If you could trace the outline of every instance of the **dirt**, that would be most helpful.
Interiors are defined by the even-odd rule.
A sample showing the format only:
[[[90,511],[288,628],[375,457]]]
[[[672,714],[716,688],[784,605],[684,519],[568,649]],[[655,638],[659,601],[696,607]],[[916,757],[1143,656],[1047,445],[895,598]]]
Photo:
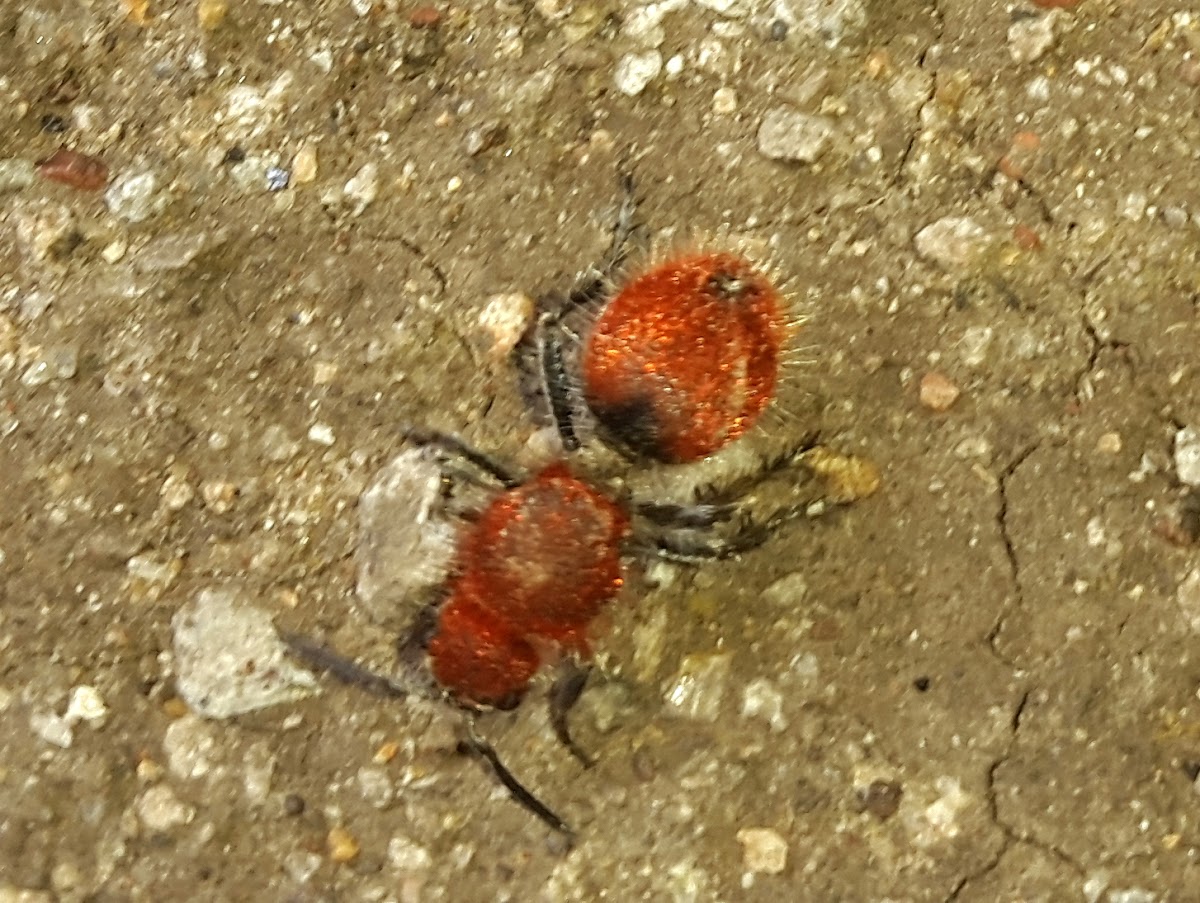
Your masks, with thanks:
[[[620,2],[402,6],[392,2],[74,3],[0,3],[0,158],[26,167],[65,145],[105,161],[111,187],[93,192],[37,178],[4,191],[0,235],[0,900],[613,900],[1200,901],[1196,776],[1200,769],[1194,496],[1175,471],[1176,433],[1199,423],[1200,17],[1183,2],[1084,0],[1060,10],[979,0],[682,5],[665,13],[661,42]],[[653,247],[748,246],[778,275],[804,325],[771,418],[747,443],[777,443],[806,431],[882,467],[885,486],[873,498],[788,527],[758,551],[698,568],[656,565],[632,581],[598,646],[600,673],[574,715],[578,739],[599,761],[586,771],[556,743],[540,700],[478,722],[510,767],[578,832],[573,849],[512,801],[477,760],[456,754],[455,715],[438,703],[385,701],[327,681],[318,696],[226,720],[200,720],[175,694],[171,617],[205,589],[231,587],[285,625],[387,669],[395,636],[366,618],[353,599],[358,496],[399,447],[404,422],[448,430],[507,460],[521,460],[535,426],[480,316],[494,295],[561,290],[604,253],[622,171],[632,172]],[[768,158],[758,148],[758,124],[776,106],[829,120],[831,138],[809,163]],[[615,87],[622,57],[657,52],[663,69],[634,97]],[[934,371],[962,392],[944,412],[921,404],[919,382]],[[949,217],[971,220],[965,243],[925,245],[918,234]],[[157,179],[134,218],[114,188],[145,172]],[[107,711],[79,713],[68,704],[92,687]],[[786,864],[756,854],[763,837],[786,846]]]

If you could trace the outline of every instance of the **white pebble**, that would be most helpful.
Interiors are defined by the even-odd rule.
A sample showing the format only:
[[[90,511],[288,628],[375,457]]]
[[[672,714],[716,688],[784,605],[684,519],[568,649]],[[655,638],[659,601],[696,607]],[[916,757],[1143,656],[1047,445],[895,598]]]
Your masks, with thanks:
[[[676,715],[700,721],[715,722],[721,714],[721,706],[731,669],[731,657],[727,654],[694,654],[685,656],[672,684],[665,695],[665,699]]]
[[[1189,426],[1181,429],[1176,433],[1174,445],[1174,459],[1178,480],[1188,486],[1200,486],[1200,432],[1195,428]]]
[[[195,816],[194,808],[180,801],[167,785],[157,785],[146,790],[136,803],[137,814],[145,827],[156,832],[166,832],[173,828],[190,822]]]
[[[347,199],[352,203],[354,215],[359,215],[374,201],[378,193],[378,167],[372,162],[364,165],[357,174],[347,181],[344,187],[344,193]]]
[[[78,685],[71,690],[67,709],[63,718],[70,724],[86,721],[89,725],[96,726],[103,722],[108,712],[107,706],[97,690],[89,685]]]
[[[986,230],[970,217],[951,216],[939,220],[921,229],[914,238],[915,250],[922,257],[950,270],[966,267],[981,255],[990,240]]]
[[[310,441],[327,447],[332,446],[335,442],[335,435],[331,426],[323,423],[316,423],[311,426],[307,434]]]
[[[804,113],[784,107],[777,107],[767,112],[760,126],[757,137],[758,150],[767,158],[806,163],[812,163],[819,159],[829,145],[834,133],[834,122],[828,117]]]
[[[172,619],[176,673],[176,690],[193,711],[210,718],[225,718],[307,696],[316,691],[317,683],[313,675],[294,664],[286,654],[267,613],[247,604],[237,588],[202,590],[191,605],[184,606]]]
[[[737,833],[737,839],[743,846],[743,864],[747,870],[754,873],[779,874],[786,868],[788,849],[787,842],[777,831],[767,828],[742,828]]]
[[[614,74],[614,83],[618,90],[629,96],[638,96],[662,70],[663,62],[662,54],[655,50],[629,53],[622,57],[617,63]]]

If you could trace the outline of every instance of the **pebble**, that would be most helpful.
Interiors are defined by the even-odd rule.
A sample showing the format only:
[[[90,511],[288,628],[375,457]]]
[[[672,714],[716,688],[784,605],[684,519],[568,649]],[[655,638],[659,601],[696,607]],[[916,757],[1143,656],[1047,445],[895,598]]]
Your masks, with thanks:
[[[1174,460],[1177,476],[1180,482],[1189,486],[1200,486],[1200,431],[1193,427],[1188,426],[1181,429],[1176,433],[1174,443]]]
[[[36,173],[34,164],[27,160],[16,158],[0,159],[0,193],[18,191],[28,188],[33,184]]]
[[[407,619],[403,605],[406,600],[425,598],[446,580],[457,539],[458,528],[441,510],[444,503],[442,469],[427,449],[413,448],[401,452],[379,471],[361,496],[359,503],[359,535],[356,553],[357,574],[356,595],[360,606],[375,623],[385,623],[399,615]]]
[[[336,825],[329,832],[327,836],[327,846],[330,858],[333,862],[342,864],[351,862],[358,857],[361,847],[356,838],[345,828]]]
[[[164,481],[160,490],[160,497],[167,510],[174,511],[179,511],[192,501],[195,496],[195,492],[185,473],[175,473],[168,476]]]
[[[225,718],[306,697],[317,691],[317,682],[313,675],[293,663],[276,634],[268,614],[246,603],[239,587],[202,590],[192,603],[184,606],[172,619],[177,691],[194,712],[209,718]]]
[[[1200,569],[1192,569],[1180,583],[1176,592],[1176,601],[1192,632],[1200,633]]]
[[[24,252],[35,260],[42,261],[64,257],[79,244],[81,236],[76,217],[72,210],[64,205],[39,199],[35,201],[13,204],[17,238]]]
[[[869,812],[881,820],[886,820],[898,811],[903,795],[902,787],[898,783],[881,780],[876,780],[858,791],[859,802],[862,807],[863,811]]]
[[[33,712],[30,718],[30,725],[35,734],[46,742],[64,749],[70,748],[73,743],[73,733],[71,725],[66,719],[53,712]]]
[[[765,874],[781,874],[787,866],[788,845],[782,835],[770,828],[742,828],[737,833],[737,840],[743,845],[743,865],[749,872]]]
[[[433,863],[432,857],[427,849],[409,838],[402,835],[396,835],[389,840],[387,851],[387,860],[390,866],[398,871],[409,872],[429,869]]]
[[[490,337],[489,354],[498,361],[507,357],[516,345],[527,328],[533,314],[535,302],[531,296],[523,293],[504,293],[490,296],[479,316],[479,325]]]
[[[803,35],[823,42],[829,46],[836,46],[867,23],[867,12],[864,0],[776,0],[770,7],[776,20]]]
[[[721,705],[730,676],[732,661],[730,654],[697,653],[685,656],[678,671],[664,697],[671,711],[678,716],[698,721],[715,722],[721,714]]]
[[[770,680],[759,678],[748,683],[744,690],[741,712],[742,716],[747,718],[760,717],[767,721],[774,732],[779,732],[787,729],[788,721],[782,712],[783,706],[783,695]]]
[[[170,272],[182,269],[195,260],[209,244],[211,235],[205,231],[185,231],[169,233],[157,236],[133,254],[130,261],[137,271],[145,273]]]
[[[989,235],[985,229],[970,217],[949,216],[939,220],[921,229],[914,238],[915,250],[922,257],[948,270],[962,269],[969,265],[983,253],[989,241]]]
[[[310,144],[305,144],[294,156],[292,162],[292,179],[297,184],[307,184],[312,182],[316,179],[318,172],[318,159],[316,147]]]
[[[213,771],[212,755],[217,750],[217,739],[214,727],[202,718],[189,712],[173,720],[165,731],[162,744],[169,771],[177,777],[191,780],[203,778]]]
[[[227,481],[214,479],[205,481],[201,486],[201,495],[207,509],[217,514],[226,514],[232,509],[239,493],[236,485]]]
[[[945,412],[954,404],[960,394],[960,388],[943,374],[937,371],[926,373],[921,379],[919,386],[919,401],[925,407],[936,412]]]
[[[108,708],[98,691],[90,685],[80,685],[72,688],[64,718],[70,724],[75,724],[81,721],[87,722],[90,726],[95,727],[102,725],[107,716]]]
[[[343,192],[347,200],[351,203],[354,215],[359,215],[376,199],[378,192],[378,168],[375,163],[371,162],[363,165],[357,173],[345,183]]]
[[[617,89],[628,96],[636,96],[642,93],[647,86],[662,70],[663,58],[660,52],[652,49],[647,51],[626,53],[617,63],[614,73],[614,83]]]
[[[765,588],[762,595],[764,601],[772,605],[796,607],[807,597],[808,588],[806,576],[800,572],[794,572],[776,580]]]
[[[271,745],[265,741],[261,740],[252,744],[243,755],[244,772],[242,777],[243,781],[243,788],[247,801],[254,805],[262,805],[268,798],[277,761],[277,758],[271,750]]]
[[[178,826],[189,823],[195,816],[194,808],[180,801],[171,788],[165,785],[157,785],[147,789],[139,798],[136,803],[137,814],[144,826],[152,831],[165,833]]]
[[[307,435],[308,439],[316,444],[329,447],[335,444],[336,438],[334,431],[330,425],[323,423],[315,423],[309,429]]]
[[[124,175],[114,180],[105,193],[105,202],[112,215],[121,220],[131,223],[141,223],[160,213],[165,208],[169,198],[168,193],[160,186],[158,177],[152,170]]]
[[[759,151],[768,158],[812,164],[816,162],[829,146],[834,133],[834,121],[826,116],[806,114],[786,107],[776,107],[766,113],[758,131],[757,142]]]
[[[71,379],[77,374],[78,354],[77,350],[73,345],[50,346],[40,352],[28,366],[21,376],[21,384],[27,387],[37,387],[52,381]]]
[[[1056,16],[1052,14],[1017,19],[1009,26],[1007,34],[1008,49],[1013,60],[1018,63],[1024,63],[1036,61],[1053,48],[1056,38],[1054,29]]]
[[[381,809],[385,808],[392,802],[395,791],[387,769],[377,765],[368,765],[360,768],[357,775],[357,779],[360,791],[367,802],[376,808]]]
[[[266,187],[269,192],[276,192],[284,190],[289,187],[291,177],[291,173],[287,169],[277,166],[268,166],[265,172],[265,177]]]
[[[714,113],[718,115],[730,115],[736,112],[738,108],[738,97],[736,91],[729,87],[723,87],[718,89],[714,93],[712,107]]]
[[[197,20],[202,28],[210,31],[215,29],[223,23],[228,13],[228,0],[199,0],[197,8]]]

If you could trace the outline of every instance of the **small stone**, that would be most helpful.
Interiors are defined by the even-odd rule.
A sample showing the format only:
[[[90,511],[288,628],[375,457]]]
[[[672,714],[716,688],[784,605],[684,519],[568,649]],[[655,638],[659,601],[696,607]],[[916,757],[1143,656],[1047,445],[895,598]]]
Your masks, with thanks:
[[[391,780],[386,769],[375,765],[368,765],[359,769],[357,777],[359,787],[364,799],[371,805],[379,809],[386,808],[392,801],[395,791]]]
[[[387,856],[388,864],[394,869],[401,872],[415,872],[431,868],[433,860],[429,851],[409,838],[402,835],[398,835],[390,838],[387,849]]]
[[[273,424],[266,427],[262,434],[261,443],[263,453],[267,460],[276,463],[282,463],[294,457],[300,450],[300,443],[296,440],[290,438],[285,428],[277,424]]]
[[[359,215],[376,199],[378,192],[378,168],[375,163],[371,162],[362,166],[358,173],[346,182],[344,189],[344,194],[347,200],[351,202],[354,215]]]
[[[64,749],[70,748],[73,742],[73,733],[71,725],[66,719],[51,712],[34,712],[30,718],[30,725],[36,735],[46,742]]]
[[[1108,432],[1101,435],[1098,439],[1096,445],[1097,452],[1109,455],[1114,455],[1119,453],[1123,447],[1123,442],[1120,434],[1116,432]]]
[[[936,412],[945,412],[954,404],[960,394],[960,388],[943,374],[937,371],[932,371],[924,375],[920,381],[919,390],[919,401],[925,407]]]
[[[1019,18],[1008,27],[1007,38],[1010,55],[1016,63],[1025,63],[1035,61],[1040,58],[1053,47],[1056,39],[1054,28],[1056,19],[1054,15]]]
[[[493,295],[487,302],[479,316],[479,324],[490,337],[489,354],[496,360],[502,360],[509,355],[526,330],[533,314],[535,302],[531,296],[520,292]]]
[[[289,187],[291,177],[291,173],[286,169],[276,166],[271,166],[266,169],[265,176],[266,187],[269,192],[276,192],[284,190]]]
[[[43,350],[29,365],[22,375],[21,384],[30,387],[36,387],[52,381],[69,379],[75,376],[77,371],[78,353],[74,346],[53,346]]]
[[[329,447],[335,444],[336,438],[331,426],[324,423],[315,423],[310,428],[307,434],[310,441],[323,446]]]
[[[823,42],[833,48],[864,26],[867,20],[867,13],[864,0],[777,0],[770,7],[778,19],[802,34]]]
[[[750,682],[743,691],[742,716],[747,718],[758,717],[764,718],[769,724],[772,731],[779,732],[786,729],[788,722],[782,712],[783,704],[783,696],[770,680],[759,678]]]
[[[983,253],[989,241],[989,236],[986,230],[970,217],[944,217],[922,229],[916,235],[914,241],[917,253],[922,257],[948,270],[961,269],[971,264]]]
[[[71,690],[67,709],[63,717],[69,724],[73,724],[84,721],[93,727],[98,727],[103,723],[108,713],[108,709],[103,699],[95,688],[89,685],[78,685]]]
[[[227,513],[232,509],[238,494],[237,486],[231,482],[219,480],[207,480],[201,486],[201,495],[207,508],[217,514]]]
[[[692,654],[685,656],[675,677],[664,698],[676,715],[698,721],[715,722],[721,714],[721,705],[729,679],[732,662],[729,654]]]
[[[105,202],[112,215],[119,219],[132,223],[141,223],[160,213],[165,207],[169,199],[167,192],[160,187],[157,175],[152,170],[138,173],[128,174],[115,180],[105,193]]]
[[[381,469],[361,496],[359,503],[359,538],[356,553],[357,572],[356,595],[359,603],[369,617],[377,623],[385,623],[405,615],[404,601],[427,596],[446,581],[457,542],[458,529],[442,510],[445,503],[443,475],[437,460],[422,448],[411,448],[400,453]]]
[[[210,244],[210,233],[203,231],[183,231],[157,236],[134,254],[131,261],[136,270],[147,273],[170,272],[182,269],[195,260]]]
[[[1187,425],[1176,433],[1174,444],[1174,460],[1177,476],[1180,482],[1189,486],[1200,486],[1200,430]]]
[[[160,497],[165,507],[171,511],[179,511],[189,503],[194,497],[195,493],[185,473],[175,473],[167,477],[160,490]]]
[[[757,147],[766,158],[811,164],[817,161],[827,149],[834,134],[834,121],[828,117],[803,113],[786,107],[777,107],[767,112],[757,133]]]
[[[72,252],[83,240],[74,212],[66,206],[55,202],[39,199],[14,203],[12,209],[18,242],[26,255],[37,261],[63,259]]]
[[[293,663],[276,634],[268,614],[246,603],[239,588],[230,588],[202,590],[192,603],[183,607],[172,619],[177,691],[193,711],[210,718],[224,718],[305,697],[316,691],[317,682],[313,675]]]
[[[318,172],[318,157],[316,147],[311,144],[305,144],[294,156],[292,162],[292,179],[297,184],[307,184],[312,182],[316,179]]]
[[[765,588],[762,594],[763,600],[772,605],[798,608],[807,595],[808,587],[806,575],[801,572],[794,572],[776,580]]]
[[[33,184],[36,173],[35,165],[27,160],[16,158],[0,159],[0,193],[20,191],[29,187]]]
[[[170,787],[162,784],[148,788],[136,802],[137,813],[144,826],[154,832],[165,833],[178,826],[189,823],[195,816],[194,808],[180,801]]]
[[[357,858],[360,852],[360,845],[356,838],[343,827],[335,826],[329,832],[327,838],[327,846],[330,858],[333,862],[341,864],[348,863]]]
[[[880,780],[874,780],[866,787],[859,790],[859,802],[863,811],[869,812],[881,820],[886,820],[898,811],[902,796],[902,788],[898,783]]]
[[[220,26],[227,16],[228,10],[228,0],[199,0],[197,11],[198,22],[203,29],[210,31]]]
[[[663,60],[661,53],[655,49],[646,51],[627,53],[617,63],[614,73],[614,83],[618,90],[630,97],[640,95],[648,85],[662,70]]]
[[[714,92],[712,108],[715,115],[730,115],[736,112],[738,108],[738,99],[736,91],[729,87],[723,87],[718,89]]]
[[[276,765],[276,756],[272,753],[270,745],[265,741],[260,740],[251,745],[246,751],[243,757],[244,770],[243,777],[243,788],[247,801],[254,805],[261,805],[266,802],[270,792],[272,779]]]
[[[337,362],[325,361],[319,361],[314,364],[313,381],[314,385],[324,386],[333,384],[336,380],[339,369]]]
[[[786,869],[788,849],[787,842],[777,831],[767,828],[742,828],[737,833],[737,839],[743,846],[743,864],[747,871],[754,873],[780,874]]]
[[[172,585],[182,569],[182,559],[174,558],[165,561],[151,553],[144,553],[130,557],[126,563],[126,568],[130,577],[147,584],[152,584],[164,589]]]
[[[213,771],[213,756],[217,749],[217,739],[215,731],[211,724],[194,714],[186,713],[170,723],[165,732],[162,744],[169,771],[177,777],[190,780],[203,778]]]

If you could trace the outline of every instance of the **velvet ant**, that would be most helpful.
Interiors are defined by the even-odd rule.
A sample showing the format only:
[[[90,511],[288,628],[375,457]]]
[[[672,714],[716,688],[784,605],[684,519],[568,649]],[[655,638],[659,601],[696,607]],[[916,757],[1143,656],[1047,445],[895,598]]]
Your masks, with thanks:
[[[588,631],[599,614],[618,597],[627,580],[628,562],[657,555],[690,562],[730,557],[763,543],[777,526],[832,504],[848,503],[874,493],[880,479],[871,462],[831,451],[809,436],[761,468],[752,480],[789,473],[787,498],[766,517],[754,517],[736,501],[744,485],[685,504],[635,499],[631,493],[578,477],[562,459],[524,476],[447,434],[412,429],[406,434],[420,460],[435,467],[445,483],[443,511],[421,512],[421,518],[463,517],[437,592],[400,645],[401,661],[410,666],[397,677],[375,674],[303,635],[281,634],[295,655],[341,679],[387,695],[440,695],[465,713],[466,738],[461,748],[482,758],[515,799],[553,829],[571,837],[568,824],[517,780],[475,728],[476,713],[517,706],[543,665],[555,659],[560,670],[548,697],[555,736],[587,767],[592,761],[571,739],[567,715],[585,687],[591,653]],[[626,180],[626,199],[606,266],[584,286],[560,299],[546,299],[515,351],[523,385],[545,408],[567,451],[575,451],[592,432],[629,457],[674,464],[704,459],[749,431],[773,398],[785,328],[780,297],[766,277],[734,254],[702,253],[677,258],[638,275],[610,294],[605,280],[622,262],[632,222],[632,188]],[[455,480],[465,480],[487,492],[478,510],[454,510]]]
[[[751,429],[774,397],[783,349],[789,333],[782,296],[765,274],[741,256],[725,252],[695,252],[672,257],[626,279],[613,280],[624,267],[632,234],[635,200],[631,178],[623,178],[624,195],[607,260],[586,281],[564,296],[550,295],[539,299],[537,315],[513,352],[524,392],[538,416],[557,427],[565,451],[576,451],[591,432],[627,456],[671,464],[694,462],[713,454]]]

